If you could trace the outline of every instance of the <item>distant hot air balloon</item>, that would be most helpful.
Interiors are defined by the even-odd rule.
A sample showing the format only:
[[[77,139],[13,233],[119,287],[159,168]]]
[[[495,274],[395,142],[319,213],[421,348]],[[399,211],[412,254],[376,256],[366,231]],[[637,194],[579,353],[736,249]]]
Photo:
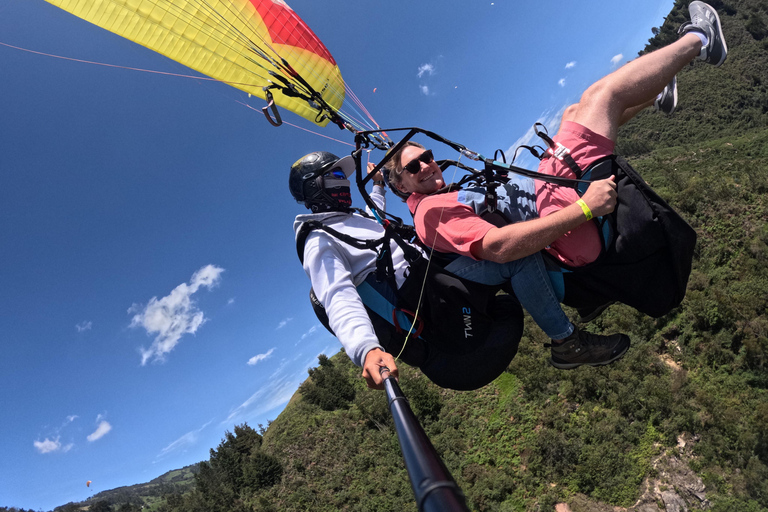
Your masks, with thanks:
[[[329,119],[322,114],[338,112],[344,102],[345,88],[338,66],[328,50],[307,25],[281,0],[46,0],[51,3],[79,17],[166,56],[197,71],[266,100],[273,94],[275,103],[323,127]]]
[[[90,487],[90,485],[92,482],[93,481],[89,480],[86,482],[86,486],[89,487]]]

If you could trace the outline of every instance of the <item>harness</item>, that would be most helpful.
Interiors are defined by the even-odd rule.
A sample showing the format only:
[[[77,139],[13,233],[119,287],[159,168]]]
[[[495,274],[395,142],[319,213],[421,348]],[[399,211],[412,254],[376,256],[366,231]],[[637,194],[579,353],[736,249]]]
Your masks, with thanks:
[[[384,236],[376,239],[361,240],[329,227],[318,221],[306,221],[297,232],[297,252],[302,262],[307,238],[313,230],[321,230],[342,242],[358,249],[375,251],[377,268],[357,288],[380,343],[389,352],[398,356],[407,364],[419,367],[426,376],[439,386],[459,390],[476,389],[489,383],[504,371],[515,354],[522,334],[523,322],[522,310],[513,295],[496,295],[499,288],[463,280],[427,260],[419,251],[405,240],[413,228],[386,224]],[[397,288],[390,244],[394,240],[403,251],[409,267],[404,283]],[[315,313],[326,328],[331,331],[325,309],[311,290],[310,296]]]
[[[499,218],[495,216],[498,196],[496,190],[500,184],[508,182],[510,173],[573,188],[582,196],[592,181],[614,176],[618,194],[616,209],[610,214],[593,220],[602,239],[600,256],[591,264],[581,267],[568,267],[547,254],[545,259],[556,293],[564,304],[579,308],[600,306],[611,301],[619,301],[653,317],[662,316],[678,306],[684,298],[691,269],[697,234],[663,199],[656,194],[626,160],[613,154],[593,163],[586,169],[581,169],[571,155],[569,149],[553,141],[542,124],[536,123],[533,129],[546,146],[521,146],[517,149],[528,149],[537,159],[557,158],[576,174],[576,179],[544,175],[497,160],[498,150],[492,160],[432,132],[416,128],[388,129],[387,133],[407,129],[407,135],[398,142],[365,178],[362,174],[362,167],[357,165],[357,183],[363,197],[367,195],[363,186],[417,133],[447,145],[469,159],[483,163],[483,170],[470,169],[468,174],[455,184],[460,187],[470,183],[486,188],[485,196],[489,222],[498,226]],[[357,132],[357,163],[363,147],[375,144],[366,139],[371,132]]]
[[[412,226],[397,226],[387,221],[384,226],[384,235],[376,239],[359,239],[345,233],[340,232],[328,226],[317,220],[311,220],[302,224],[296,238],[296,245],[297,253],[302,264],[304,260],[304,250],[307,238],[312,231],[321,230],[342,242],[360,250],[370,250],[376,253],[376,271],[366,278],[366,283],[377,288],[385,296],[389,290],[394,294],[397,305],[393,305],[391,316],[391,322],[399,335],[408,333],[410,337],[419,338],[424,330],[425,322],[419,314],[420,302],[413,303],[413,300],[403,297],[397,286],[390,241],[394,241],[402,250],[409,267],[424,259],[422,255],[417,249],[406,242],[403,237],[415,237]],[[317,306],[321,306],[312,289],[311,296],[313,306],[317,311]],[[353,209],[353,211],[366,218],[376,220],[361,209]],[[386,283],[389,288],[376,287],[375,283]],[[405,329],[402,324],[403,320],[409,324]],[[377,311],[382,312],[380,306]],[[327,329],[332,332],[328,324]]]
[[[406,260],[410,265],[423,258],[421,253],[414,247],[405,241],[404,237],[409,239],[415,237],[414,227],[403,225],[397,226],[387,220],[383,226],[385,234],[380,238],[362,240],[336,230],[317,220],[310,220],[302,224],[296,237],[296,245],[297,253],[302,264],[304,260],[304,249],[307,237],[314,230],[322,230],[337,239],[351,246],[361,250],[370,250],[376,252],[376,282],[389,282],[396,290],[394,265],[390,248],[390,242],[394,241],[403,251]],[[374,217],[359,209],[351,210],[366,218],[376,221]]]

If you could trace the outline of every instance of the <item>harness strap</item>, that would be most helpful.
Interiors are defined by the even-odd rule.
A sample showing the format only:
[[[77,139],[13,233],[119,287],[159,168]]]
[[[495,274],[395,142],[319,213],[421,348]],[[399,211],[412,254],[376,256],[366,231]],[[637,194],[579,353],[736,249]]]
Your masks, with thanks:
[[[497,207],[498,194],[497,194],[496,189],[500,184],[494,179],[494,169],[487,160],[485,164],[484,172],[486,184],[485,189],[486,189],[485,198],[488,211],[492,213],[496,211]]]
[[[422,254],[414,247],[407,243],[392,224],[387,222],[383,225],[385,234],[381,238],[364,240],[358,239],[329,227],[317,220],[311,220],[302,224],[296,238],[297,253],[302,265],[304,260],[304,250],[307,238],[312,231],[316,229],[322,230],[341,241],[353,247],[363,250],[371,250],[377,252],[377,267],[376,271],[377,281],[388,281],[393,285],[393,289],[396,290],[394,265],[391,252],[390,241],[394,241],[402,249],[406,261],[411,264],[422,258]],[[373,219],[362,210],[356,211],[364,217]]]
[[[565,163],[574,173],[577,179],[581,179],[583,172],[570,154],[570,150],[559,142],[555,143],[552,138],[549,137],[543,124],[539,123],[535,123],[534,128],[536,135],[543,139],[549,148],[538,158],[543,159],[553,157]],[[545,130],[539,130],[540,125]],[[537,154],[532,151],[535,156]]]
[[[369,249],[374,251],[387,237],[387,235],[379,239],[365,240],[361,240],[335,230],[325,225],[321,221],[311,220],[302,224],[296,240],[298,257],[303,265],[304,257],[304,248],[306,244],[306,239],[313,230],[318,229],[322,230],[330,234],[336,238],[356,248],[363,250]]]

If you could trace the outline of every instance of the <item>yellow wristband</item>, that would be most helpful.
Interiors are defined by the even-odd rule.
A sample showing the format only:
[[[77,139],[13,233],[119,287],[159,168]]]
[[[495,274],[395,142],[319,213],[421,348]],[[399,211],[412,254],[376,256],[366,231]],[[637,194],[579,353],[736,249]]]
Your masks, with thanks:
[[[590,209],[583,199],[579,199],[576,203],[580,206],[585,216],[588,221],[592,219],[593,215]]]

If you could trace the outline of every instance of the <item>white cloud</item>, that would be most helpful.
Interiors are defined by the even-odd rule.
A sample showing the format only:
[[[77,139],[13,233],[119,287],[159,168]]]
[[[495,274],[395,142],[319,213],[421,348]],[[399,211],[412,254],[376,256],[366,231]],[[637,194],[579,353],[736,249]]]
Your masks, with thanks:
[[[286,326],[289,322],[293,320],[293,319],[294,318],[291,317],[281,320],[275,330],[278,330]]]
[[[318,334],[325,334],[326,336],[335,340],[332,334],[321,324],[317,323],[311,327],[308,331],[301,335],[295,346],[297,346],[309,338],[314,338]]]
[[[47,436],[43,441],[38,440],[33,442],[34,447],[42,454],[58,451],[66,453],[75,445],[71,443],[63,446],[60,440],[62,431],[66,429],[68,425],[76,420],[80,416],[74,415],[69,415],[63,423],[59,427],[51,429],[50,434],[51,439]]]
[[[54,452],[60,450],[61,448],[60,438],[58,437],[52,440],[46,437],[44,441],[34,441],[33,444],[36,449],[42,454]]]
[[[33,444],[39,453],[43,454],[55,452],[59,451],[65,453],[69,451],[74,445],[71,443],[66,445],[62,445],[60,441],[60,436],[58,436],[54,439],[50,439],[46,437],[44,441],[34,441]]]
[[[87,436],[87,440],[91,442],[95,441],[101,438],[105,435],[110,431],[111,431],[112,427],[107,421],[102,420],[99,424],[94,432]]]
[[[303,371],[301,380],[298,375],[294,376],[284,376],[276,378],[273,376],[267,384],[253,394],[243,403],[232,411],[227,418],[224,423],[230,423],[234,418],[244,417],[245,420],[251,419],[287,403],[293,395],[301,382],[306,376],[306,370]]]
[[[240,421],[247,421],[258,420],[260,416],[288,402],[300,385],[307,377],[307,369],[318,366],[318,355],[323,354],[334,355],[340,348],[338,344],[333,344],[326,347],[311,358],[307,358],[305,353],[299,352],[290,360],[283,360],[278,367],[270,376],[266,385],[255,392],[244,402],[233,410],[221,424],[231,424],[236,417]],[[295,364],[298,360],[299,366]]]
[[[558,82],[558,84],[562,87],[564,87],[566,83],[566,79],[565,78],[561,78]]]
[[[160,451],[156,459],[159,459],[172,452],[180,450],[184,451],[187,447],[192,446],[197,443],[200,434],[207,426],[211,424],[211,420],[196,430],[190,431],[171,443]]]
[[[289,366],[288,365],[296,360],[296,356],[294,358],[290,360],[286,359],[282,359],[274,370],[270,378],[273,378],[281,374],[285,367]]]
[[[253,357],[248,360],[247,364],[252,366],[255,365],[261,361],[265,360],[271,356],[275,349],[273,348],[267,352],[263,354],[259,354]]]
[[[79,323],[75,326],[77,331],[77,332],[81,332],[92,329],[92,322],[90,321],[84,321]]]
[[[228,305],[234,304],[235,300],[234,298],[230,298],[227,302]]]
[[[145,365],[148,360],[162,361],[165,355],[171,351],[179,342],[180,338],[185,334],[194,334],[197,330],[206,320],[202,311],[198,310],[192,299],[192,295],[202,287],[210,289],[216,286],[220,281],[223,269],[213,265],[208,265],[198,270],[192,277],[189,284],[183,283],[178,286],[167,296],[160,299],[153,297],[145,308],[135,305],[129,309],[129,313],[140,311],[133,317],[130,327],[143,327],[149,335],[158,333],[149,349],[141,348],[142,359],[141,364]]]
[[[428,96],[430,94],[429,89],[430,88],[426,85],[420,85],[419,88],[422,93],[423,94]]]
[[[322,324],[314,324],[308,331],[302,335],[300,339],[303,340],[310,336],[314,333],[321,327],[322,327]]]
[[[613,67],[617,66],[624,57],[623,54],[618,54],[611,58],[611,63]]]
[[[424,75],[433,76],[436,72],[434,64],[424,64],[419,66],[417,74],[418,78],[422,78]]]
[[[572,62],[568,62],[565,66],[565,69],[570,69],[576,66],[576,61],[570,61]]]

